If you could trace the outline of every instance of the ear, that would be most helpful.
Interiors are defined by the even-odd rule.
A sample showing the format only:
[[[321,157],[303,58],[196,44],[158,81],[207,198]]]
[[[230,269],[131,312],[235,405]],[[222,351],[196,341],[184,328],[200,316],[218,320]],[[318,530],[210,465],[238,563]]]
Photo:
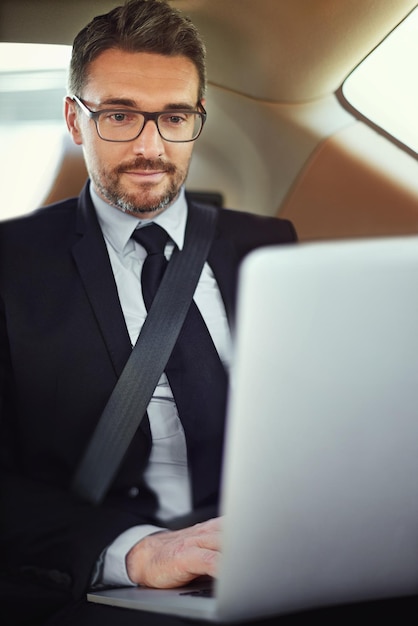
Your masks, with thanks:
[[[64,108],[64,113],[67,126],[73,140],[76,145],[82,145],[83,142],[77,114],[76,104],[68,95],[65,99]]]

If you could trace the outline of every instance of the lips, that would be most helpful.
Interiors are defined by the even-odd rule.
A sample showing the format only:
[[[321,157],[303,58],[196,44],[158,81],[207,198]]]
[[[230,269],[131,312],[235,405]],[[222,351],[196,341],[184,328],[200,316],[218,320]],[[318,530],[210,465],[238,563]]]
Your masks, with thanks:
[[[152,176],[166,173],[165,170],[127,170],[123,173],[134,175],[145,176]]]
[[[163,162],[159,160],[154,161],[145,159],[138,159],[128,164],[121,164],[118,169],[118,173],[124,173],[141,176],[149,176],[160,175],[165,173],[174,174],[176,170],[175,166],[170,163]]]
[[[165,176],[167,172],[160,170],[129,170],[124,172],[132,181],[137,182],[148,183],[152,183],[159,184]]]

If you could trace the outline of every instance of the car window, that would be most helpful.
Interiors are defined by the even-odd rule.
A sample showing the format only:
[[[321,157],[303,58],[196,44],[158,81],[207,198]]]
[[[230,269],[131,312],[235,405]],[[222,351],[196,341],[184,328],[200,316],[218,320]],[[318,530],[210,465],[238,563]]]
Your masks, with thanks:
[[[24,213],[38,206],[42,202],[45,191],[54,174],[59,158],[65,126],[63,118],[63,100],[66,93],[67,70],[72,46],[52,45],[0,43],[0,138],[2,148],[0,152],[0,166],[3,202],[0,219]]]
[[[418,7],[398,26],[394,29],[380,45],[371,52],[368,56],[352,73],[346,80],[342,88],[342,92],[347,101],[360,113],[378,127],[413,151],[418,153],[418,125],[417,121],[418,101],[418,83],[416,71],[416,61],[418,57]]]

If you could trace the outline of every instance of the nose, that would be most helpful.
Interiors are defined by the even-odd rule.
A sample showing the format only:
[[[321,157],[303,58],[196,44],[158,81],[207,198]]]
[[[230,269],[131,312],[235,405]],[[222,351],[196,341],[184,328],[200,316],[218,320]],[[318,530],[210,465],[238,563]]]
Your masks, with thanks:
[[[154,120],[148,120],[145,125],[140,134],[132,143],[135,154],[140,154],[149,159],[155,158],[161,156],[164,152],[164,141],[160,135]]]

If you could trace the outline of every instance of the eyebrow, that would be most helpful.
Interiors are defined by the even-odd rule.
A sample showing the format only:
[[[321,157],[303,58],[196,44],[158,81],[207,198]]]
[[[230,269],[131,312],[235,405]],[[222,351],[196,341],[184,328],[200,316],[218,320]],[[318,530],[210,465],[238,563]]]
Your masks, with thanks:
[[[132,108],[140,111],[135,101],[127,98],[108,98],[100,102],[100,106],[119,106]],[[190,103],[181,102],[179,103],[171,103],[164,106],[163,111],[168,110],[194,110],[194,106],[190,105]]]

